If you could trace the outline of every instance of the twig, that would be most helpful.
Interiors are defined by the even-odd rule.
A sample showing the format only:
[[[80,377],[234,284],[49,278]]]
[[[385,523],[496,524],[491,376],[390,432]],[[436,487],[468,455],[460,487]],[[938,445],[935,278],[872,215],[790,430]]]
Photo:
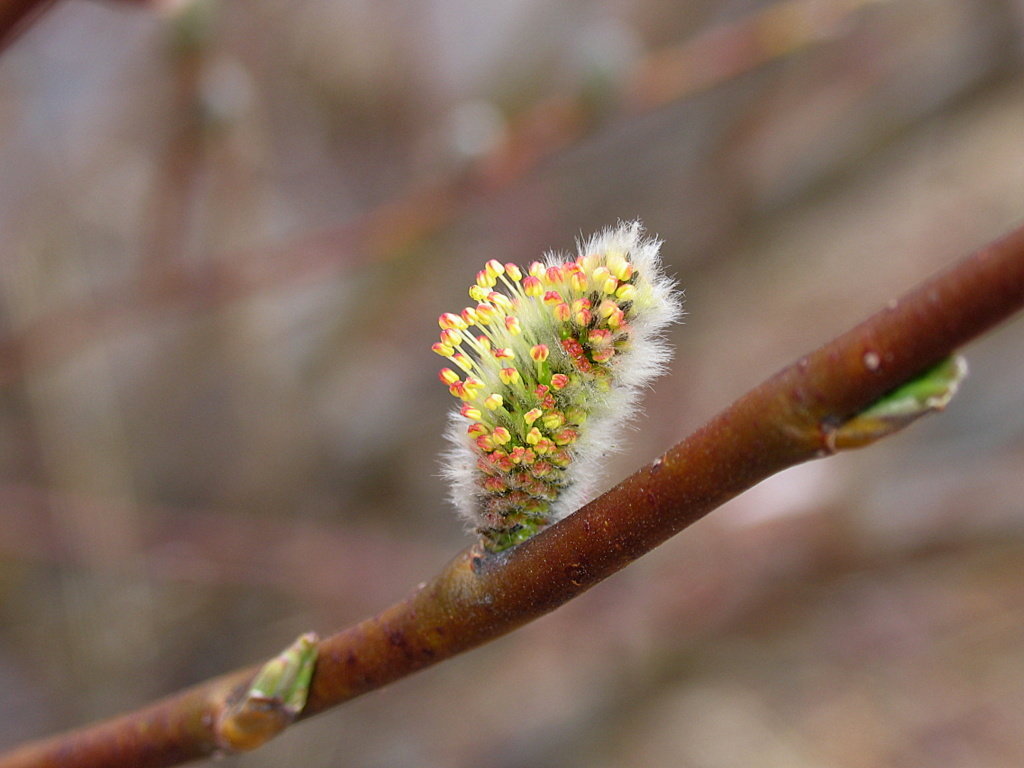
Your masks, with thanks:
[[[10,45],[40,17],[56,4],[58,0],[0,0],[0,53]],[[151,4],[156,0],[121,0],[125,4],[145,5]]]
[[[485,556],[471,548],[458,555],[434,580],[376,616],[321,642],[308,702],[300,717],[305,718],[504,634],[574,598],[728,500],[777,471],[833,451],[835,431],[852,416],[1024,306],[1024,226],[896,300],[857,327],[787,367],[735,402],[694,434],[581,510],[521,545],[498,555]],[[221,750],[216,724],[226,705],[246,687],[255,670],[250,668],[202,684],[143,709],[97,725],[26,746],[0,758],[0,768],[97,768],[101,766],[170,766]]]
[[[0,52],[7,47],[56,2],[56,0],[0,0]]]

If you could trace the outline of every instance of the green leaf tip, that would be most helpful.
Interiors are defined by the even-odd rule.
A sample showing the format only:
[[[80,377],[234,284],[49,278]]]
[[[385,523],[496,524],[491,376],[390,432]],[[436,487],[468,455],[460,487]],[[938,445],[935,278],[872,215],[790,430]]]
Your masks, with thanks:
[[[902,429],[927,414],[943,410],[955,395],[968,371],[967,363],[962,356],[954,355],[944,359],[936,365],[884,395],[879,400],[844,423],[828,436],[830,449],[841,450],[865,446]]]
[[[227,751],[247,751],[260,746],[278,734],[294,721],[305,706],[317,657],[318,635],[310,632],[300,636],[283,651],[260,667],[246,690],[226,707],[217,724],[217,739]]]

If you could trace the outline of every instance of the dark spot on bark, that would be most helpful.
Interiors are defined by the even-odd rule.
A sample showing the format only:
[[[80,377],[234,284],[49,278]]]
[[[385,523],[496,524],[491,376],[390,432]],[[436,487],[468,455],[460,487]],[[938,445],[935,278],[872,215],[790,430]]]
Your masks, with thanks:
[[[578,587],[583,585],[587,578],[587,572],[584,565],[580,563],[574,563],[566,567],[565,574],[568,579],[573,585]]]
[[[396,630],[387,631],[387,637],[390,644],[395,647],[402,650],[407,657],[412,657],[412,652],[409,643],[403,632]]]

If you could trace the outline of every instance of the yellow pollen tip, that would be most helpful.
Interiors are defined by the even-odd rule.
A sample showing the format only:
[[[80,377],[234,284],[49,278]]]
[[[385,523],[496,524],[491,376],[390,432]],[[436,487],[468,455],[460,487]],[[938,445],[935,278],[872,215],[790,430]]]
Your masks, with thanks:
[[[544,415],[541,420],[543,426],[549,430],[555,429],[565,424],[565,416],[560,412],[556,411],[552,411]]]
[[[606,299],[598,306],[598,313],[600,317],[607,319],[615,312],[619,310],[619,308],[616,302],[610,299]]]
[[[452,329],[465,330],[468,326],[466,322],[460,317],[452,313],[444,313],[439,317],[438,324],[443,329]]]
[[[562,446],[571,444],[577,440],[578,434],[576,431],[570,428],[567,428],[560,431],[553,436],[553,439],[556,445]]]
[[[512,302],[505,294],[493,291],[488,294],[487,299],[490,303],[498,307],[507,312],[513,308]]]
[[[527,426],[532,426],[536,420],[542,416],[543,412],[538,408],[533,408],[525,413],[523,417]]]
[[[554,284],[562,281],[564,277],[564,273],[561,267],[554,265],[548,267],[545,271],[544,279],[550,284]]]
[[[496,393],[492,393],[485,398],[484,403],[485,407],[492,411],[497,409],[503,405],[503,399],[501,395]]]
[[[481,302],[476,308],[477,324],[489,324],[497,314],[497,311],[493,305],[486,302]]]
[[[623,284],[617,289],[615,294],[618,299],[625,301],[630,301],[634,299],[636,294],[636,289],[634,285],[630,284]]]
[[[530,355],[533,360],[538,363],[541,363],[547,360],[549,355],[549,350],[547,345],[539,344],[532,347],[530,351]]]
[[[619,252],[610,252],[606,258],[606,265],[610,273],[620,280],[624,281],[629,279],[632,274],[633,268],[623,253]]]

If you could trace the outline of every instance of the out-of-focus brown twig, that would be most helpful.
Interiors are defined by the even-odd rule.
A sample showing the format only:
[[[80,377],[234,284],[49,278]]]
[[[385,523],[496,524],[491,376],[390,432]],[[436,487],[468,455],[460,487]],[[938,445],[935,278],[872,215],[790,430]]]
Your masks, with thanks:
[[[783,0],[727,25],[710,29],[682,45],[669,47],[648,56],[638,64],[631,76],[626,97],[635,109],[650,109],[707,89],[764,65],[771,61],[842,34],[852,14],[865,7],[885,0]]]
[[[338,605],[348,610],[370,610],[403,591],[408,583],[436,562],[436,550],[420,541],[400,540],[377,529],[362,528],[350,522],[343,527],[323,522],[268,519],[236,514],[226,510],[173,509],[148,507],[135,516],[140,522],[138,559],[133,558],[147,579],[220,585],[245,584],[302,596],[304,601],[327,610]],[[52,525],[52,515],[90,515],[97,518],[123,517],[127,502],[61,493],[26,485],[0,484],[0,558],[13,562],[38,562],[96,569],[124,569],[124,562],[105,559],[87,561],[80,549]]]
[[[107,288],[95,302],[71,306],[40,318],[0,338],[0,386],[22,375],[24,370],[59,359],[96,340],[138,325],[138,318],[167,311],[209,311],[264,291],[314,281],[364,262],[390,258],[443,228],[463,210],[467,202],[511,188],[544,161],[603,126],[585,89],[575,94],[556,94],[541,100],[509,123],[504,138],[491,151],[444,177],[412,183],[389,201],[335,228],[308,235],[281,246],[252,249],[218,258],[215,263],[162,263],[162,271],[146,270],[136,281]],[[880,0],[783,0],[735,21],[705,31],[684,42],[642,56],[622,77],[621,91],[613,97],[628,114],[640,114],[718,86],[742,74],[839,35],[854,13]]]
[[[0,0],[0,52],[10,45],[42,15],[51,7],[56,4],[58,0]],[[126,4],[134,4],[138,5],[155,4],[155,0],[120,0]]]
[[[41,15],[57,1],[55,0],[0,0],[0,52],[7,47]]]
[[[1024,231],[1024,226],[928,281],[841,336],[774,375],[721,412],[698,431],[582,509],[519,546],[498,555],[484,555],[472,548],[458,555],[435,579],[383,612],[321,642],[309,700],[301,716],[308,717],[506,633],[576,597],[731,498],[777,471],[832,452],[834,430],[882,396],[1024,307]],[[218,717],[254,674],[250,668],[207,682],[136,712],[94,726],[23,747],[0,758],[0,768],[98,768],[102,766],[170,766],[223,749],[217,730]]]

